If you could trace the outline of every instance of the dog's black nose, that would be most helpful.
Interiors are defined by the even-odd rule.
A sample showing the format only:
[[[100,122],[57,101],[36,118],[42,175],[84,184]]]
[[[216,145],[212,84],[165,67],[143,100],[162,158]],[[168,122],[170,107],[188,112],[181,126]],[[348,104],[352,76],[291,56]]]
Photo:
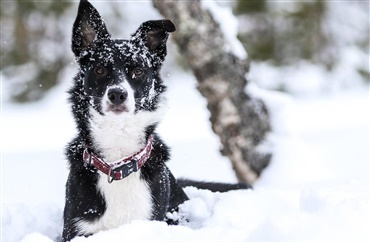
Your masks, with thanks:
[[[110,89],[108,92],[108,98],[111,102],[112,104],[119,105],[123,103],[126,99],[128,95],[127,91],[123,89],[115,88],[114,89]]]

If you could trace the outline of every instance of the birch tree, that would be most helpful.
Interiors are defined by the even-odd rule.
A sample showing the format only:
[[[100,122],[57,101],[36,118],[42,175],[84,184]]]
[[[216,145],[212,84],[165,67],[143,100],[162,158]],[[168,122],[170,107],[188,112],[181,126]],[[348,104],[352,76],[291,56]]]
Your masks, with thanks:
[[[238,179],[245,182],[254,182],[269,163],[271,158],[271,153],[261,151],[260,147],[264,142],[270,129],[269,117],[266,107],[262,101],[246,93],[245,90],[248,83],[246,76],[249,66],[247,59],[243,59],[229,51],[225,51],[225,47],[228,43],[219,25],[215,20],[210,11],[202,8],[200,1],[176,1],[162,0],[153,2],[154,6],[158,9],[163,16],[175,22],[177,30],[173,35],[174,41],[198,80],[198,89],[207,101],[207,106],[211,114],[210,121],[214,132],[219,136],[222,145],[221,153],[229,158]]]

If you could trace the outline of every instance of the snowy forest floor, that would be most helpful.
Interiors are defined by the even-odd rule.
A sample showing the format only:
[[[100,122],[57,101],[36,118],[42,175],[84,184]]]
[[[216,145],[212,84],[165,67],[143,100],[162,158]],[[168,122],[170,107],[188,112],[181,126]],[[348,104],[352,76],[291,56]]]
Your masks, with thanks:
[[[87,238],[77,238],[73,241],[369,241],[369,111],[369,89],[331,94],[296,98],[280,93],[263,91],[252,85],[250,90],[263,98],[270,109],[274,132],[271,136],[274,154],[271,164],[260,177],[253,191],[237,191],[221,194],[189,188],[185,189],[191,200],[182,205],[180,212],[191,220],[179,226],[167,226],[164,222],[146,221],[136,221],[113,230],[102,232]],[[2,242],[22,241],[53,241],[61,234],[64,199],[64,186],[68,172],[63,150],[66,143],[74,136],[75,128],[66,99],[69,83],[56,87],[44,100],[34,104],[18,105],[2,102],[1,137],[1,204]],[[175,176],[201,180],[231,182],[237,181],[228,160],[220,155],[218,138],[211,131],[205,101],[195,89],[196,83],[192,75],[180,72],[167,74],[164,78],[169,87],[168,96],[169,110],[158,130],[172,149],[172,159],[168,165]],[[4,93],[9,91],[4,84]]]

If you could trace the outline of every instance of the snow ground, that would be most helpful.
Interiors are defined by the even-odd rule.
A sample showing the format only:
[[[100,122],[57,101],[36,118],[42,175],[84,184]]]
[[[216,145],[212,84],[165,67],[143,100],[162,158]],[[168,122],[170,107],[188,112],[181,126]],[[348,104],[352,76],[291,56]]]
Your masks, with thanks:
[[[182,205],[181,216],[190,217],[190,222],[177,226],[167,226],[164,222],[136,221],[113,230],[102,232],[88,238],[76,238],[75,241],[244,241],[364,241],[370,240],[368,229],[369,223],[369,101],[368,90],[342,93],[328,96],[293,98],[281,93],[262,91],[252,84],[248,90],[265,100],[270,109],[274,131],[271,140],[275,143],[273,160],[252,191],[237,191],[221,194],[189,188],[185,189],[191,200]],[[2,160],[1,165],[2,241],[53,241],[61,234],[64,197],[64,185],[67,175],[66,162],[63,155],[63,147],[75,133],[74,126],[66,100],[67,83],[52,91],[46,99],[38,103],[20,106],[4,102],[2,108],[1,135]],[[218,153],[219,142],[209,127],[205,101],[195,89],[196,83],[192,75],[180,72],[164,77],[169,86],[169,110],[158,130],[172,148],[172,160],[169,165],[175,176],[203,180],[231,182],[236,181],[229,162]]]

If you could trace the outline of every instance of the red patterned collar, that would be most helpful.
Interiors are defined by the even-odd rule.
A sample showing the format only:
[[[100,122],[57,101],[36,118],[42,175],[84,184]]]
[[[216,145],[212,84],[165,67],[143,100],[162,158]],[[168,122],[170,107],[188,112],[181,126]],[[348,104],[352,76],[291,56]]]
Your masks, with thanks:
[[[110,184],[115,180],[119,180],[123,179],[132,173],[137,171],[143,166],[150,156],[153,145],[153,137],[151,134],[148,139],[147,143],[145,147],[134,154],[130,156],[113,163],[108,163],[91,152],[89,152],[89,148],[85,148],[83,152],[83,159],[86,165],[94,166],[94,167],[102,172],[107,175],[108,181]]]

